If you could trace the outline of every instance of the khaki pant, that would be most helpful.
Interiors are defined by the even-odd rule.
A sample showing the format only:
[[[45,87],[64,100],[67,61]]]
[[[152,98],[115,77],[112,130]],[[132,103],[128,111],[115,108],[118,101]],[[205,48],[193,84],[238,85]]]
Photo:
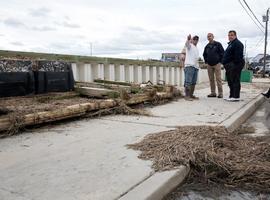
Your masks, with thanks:
[[[221,64],[216,64],[218,65],[211,66],[209,65],[207,66],[209,79],[210,82],[211,94],[216,95],[216,91],[215,80],[216,79],[218,90],[218,95],[223,95],[222,81],[221,76]]]

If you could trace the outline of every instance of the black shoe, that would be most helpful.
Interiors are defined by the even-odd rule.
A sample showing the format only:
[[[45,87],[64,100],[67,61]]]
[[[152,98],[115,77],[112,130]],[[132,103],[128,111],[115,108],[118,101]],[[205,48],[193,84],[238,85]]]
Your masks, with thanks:
[[[269,98],[270,97],[270,93],[261,93],[264,97]]]
[[[218,95],[217,98],[223,98],[223,95]]]
[[[207,97],[209,98],[216,97],[216,94],[209,94]]]

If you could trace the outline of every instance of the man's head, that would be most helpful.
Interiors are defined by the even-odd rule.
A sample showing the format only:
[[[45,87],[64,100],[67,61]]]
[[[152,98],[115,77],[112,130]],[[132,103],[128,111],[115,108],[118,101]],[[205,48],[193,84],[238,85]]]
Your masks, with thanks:
[[[213,33],[208,33],[207,36],[207,38],[210,43],[213,42],[214,38],[214,37]]]
[[[196,34],[192,39],[192,43],[196,46],[198,44],[199,38]]]
[[[236,39],[237,38],[237,34],[236,31],[232,30],[231,29],[228,33],[228,39],[230,42]]]

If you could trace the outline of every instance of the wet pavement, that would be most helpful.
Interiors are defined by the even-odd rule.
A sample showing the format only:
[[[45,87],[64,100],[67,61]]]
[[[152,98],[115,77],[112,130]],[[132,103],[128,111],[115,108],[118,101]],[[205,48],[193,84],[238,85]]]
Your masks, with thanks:
[[[227,189],[223,187],[217,186],[205,187],[207,186],[202,186],[198,184],[195,184],[191,185],[183,185],[181,189],[180,188],[176,190],[167,197],[166,196],[165,200],[266,200],[270,199],[270,194],[267,194],[257,193],[234,189],[233,190]]]

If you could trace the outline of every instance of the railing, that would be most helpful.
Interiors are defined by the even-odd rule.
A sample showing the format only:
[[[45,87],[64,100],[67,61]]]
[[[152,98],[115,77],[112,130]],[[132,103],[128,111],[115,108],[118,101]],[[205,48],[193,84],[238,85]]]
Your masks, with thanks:
[[[136,83],[141,83],[145,82],[150,81],[155,84],[160,83],[182,86],[184,81],[184,71],[179,62],[172,62],[150,61],[138,60],[126,59],[110,58],[94,57],[82,56],[68,55],[52,54],[36,53],[26,52],[4,51],[0,51],[0,57],[13,57],[31,59],[61,60],[71,62],[74,76],[75,80],[78,81],[92,82],[96,79]],[[207,70],[203,69],[199,69],[198,83],[208,82],[208,77]]]

